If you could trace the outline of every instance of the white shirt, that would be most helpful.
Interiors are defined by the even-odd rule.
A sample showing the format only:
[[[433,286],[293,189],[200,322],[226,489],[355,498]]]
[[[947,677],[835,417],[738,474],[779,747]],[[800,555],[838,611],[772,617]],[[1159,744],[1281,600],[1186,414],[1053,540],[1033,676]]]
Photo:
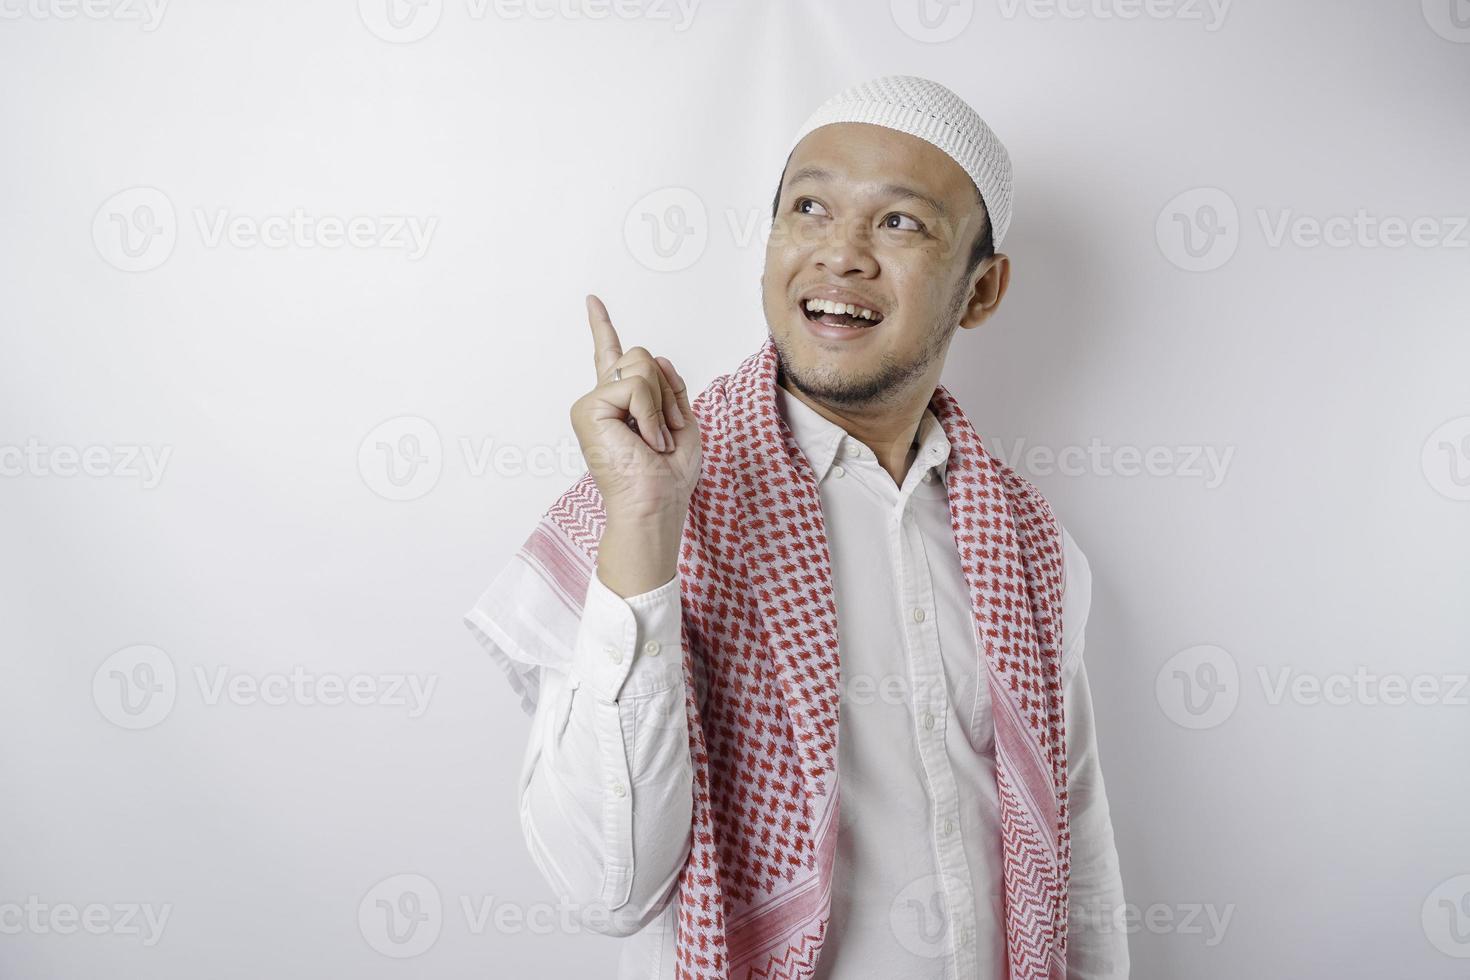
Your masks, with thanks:
[[[944,475],[950,445],[933,412],[927,409],[916,434],[917,453],[900,487],[879,464],[871,450],[778,385],[778,406],[817,479],[832,564],[842,681],[838,742],[840,818],[830,923],[817,975],[820,980],[957,980],[1005,976],[1004,888],[993,730],[983,654],[976,641],[969,594],[951,529]],[[618,980],[672,980],[677,877],[688,852],[692,807],[677,575],[661,587],[624,600],[592,576],[569,672],[545,671],[519,791],[523,830],[536,863],[560,897],[592,909],[587,926],[625,937]],[[1124,900],[1082,657],[1084,627],[1090,604],[1090,572],[1081,550],[1064,528],[1063,663],[1072,844],[1068,976],[1085,980],[1128,977],[1127,933],[1109,924]]]

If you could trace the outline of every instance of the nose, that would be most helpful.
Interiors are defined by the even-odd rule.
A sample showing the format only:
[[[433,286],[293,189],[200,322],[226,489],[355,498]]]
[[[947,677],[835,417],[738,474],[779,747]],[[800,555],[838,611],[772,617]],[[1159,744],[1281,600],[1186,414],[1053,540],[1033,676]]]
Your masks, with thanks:
[[[817,267],[834,276],[843,277],[853,274],[868,276],[876,274],[877,264],[871,245],[871,236],[864,222],[835,220],[830,222],[813,249],[813,260]]]

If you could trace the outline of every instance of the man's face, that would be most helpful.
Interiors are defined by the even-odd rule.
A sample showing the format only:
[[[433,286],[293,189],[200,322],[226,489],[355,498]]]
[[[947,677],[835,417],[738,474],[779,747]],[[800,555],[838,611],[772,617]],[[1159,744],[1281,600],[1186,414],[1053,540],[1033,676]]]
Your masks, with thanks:
[[[789,385],[828,403],[851,406],[876,405],[903,397],[912,387],[936,385],[950,338],[961,321],[973,327],[990,312],[973,303],[976,280],[1006,257],[998,255],[981,263],[971,276],[964,275],[971,247],[988,220],[969,176],[946,154],[919,137],[864,122],[821,126],[802,139],[789,158],[761,278],[765,317]],[[879,321],[809,311],[806,302],[815,296],[845,301],[880,314]],[[994,302],[1004,290],[1005,268],[990,277]]]

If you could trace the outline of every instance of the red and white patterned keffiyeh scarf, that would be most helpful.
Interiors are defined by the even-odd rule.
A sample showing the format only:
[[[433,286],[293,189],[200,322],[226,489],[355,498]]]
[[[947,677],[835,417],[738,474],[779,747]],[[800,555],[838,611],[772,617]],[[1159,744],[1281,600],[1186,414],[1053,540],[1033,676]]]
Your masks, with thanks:
[[[716,378],[692,403],[702,431],[703,466],[684,525],[679,561],[687,719],[694,785],[692,845],[677,888],[676,970],[681,980],[812,978],[828,924],[838,807],[839,643],[827,541],[815,477],[776,407],[777,352],[770,338],[732,373]],[[988,453],[953,396],[940,385],[929,402],[951,444],[946,479],[952,526],[984,651],[993,713],[1003,843],[1007,953],[1011,980],[1065,978],[1070,843],[1060,666],[1062,570],[1060,528],[1041,492]],[[467,620],[507,671],[528,712],[534,709],[540,667],[569,662],[604,523],[600,493],[586,473],[549,510]]]

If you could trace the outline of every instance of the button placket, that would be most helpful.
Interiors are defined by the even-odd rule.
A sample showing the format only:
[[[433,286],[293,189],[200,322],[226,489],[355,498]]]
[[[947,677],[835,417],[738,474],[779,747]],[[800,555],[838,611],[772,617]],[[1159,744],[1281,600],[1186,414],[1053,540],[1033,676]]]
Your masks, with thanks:
[[[871,505],[863,514],[876,538],[863,542],[877,550],[886,536],[891,564],[882,570],[892,583],[885,627],[900,645],[892,668],[878,662],[876,671],[892,671],[912,682],[910,691],[896,691],[893,736],[906,742],[921,763],[916,774],[930,799],[920,803],[919,834],[927,833],[930,868],[945,882],[946,912],[953,915],[943,941],[944,974],[954,977],[976,976],[975,891],[969,875],[957,776],[946,747],[950,739],[965,728],[952,714],[945,667],[949,650],[940,635],[941,618],[947,630],[950,607],[945,596],[934,594],[934,574],[924,551],[936,552],[928,537],[930,512],[943,493],[943,478],[933,464],[937,440],[930,418],[913,467],[900,487],[876,462],[873,452],[855,439],[841,434],[836,443],[824,442],[820,451],[827,461],[827,485],[822,489],[824,508],[829,495],[852,514]]]
[[[905,630],[913,656],[924,660],[933,685],[913,692],[912,707],[916,724],[918,748],[932,804],[931,830],[938,870],[945,884],[947,905],[955,914],[951,941],[959,976],[972,975],[974,968],[974,932],[975,898],[968,883],[972,880],[960,830],[958,788],[945,745],[948,698],[933,604],[935,600],[925,543],[916,523],[911,529],[906,521],[903,528],[907,545],[900,573],[903,579],[902,593],[909,610]]]

